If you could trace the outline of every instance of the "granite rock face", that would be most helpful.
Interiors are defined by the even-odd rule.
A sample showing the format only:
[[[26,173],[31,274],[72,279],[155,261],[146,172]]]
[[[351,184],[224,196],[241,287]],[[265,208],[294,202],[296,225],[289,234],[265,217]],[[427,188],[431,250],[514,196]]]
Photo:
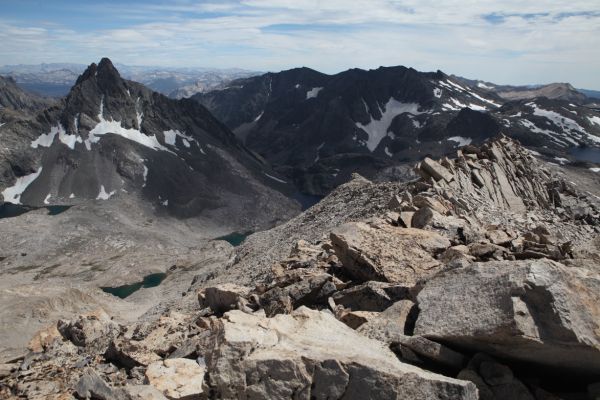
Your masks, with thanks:
[[[527,260],[525,261],[476,263],[471,266],[443,273],[428,282],[418,296],[420,313],[415,326],[415,333],[426,337],[505,358],[532,362],[552,367],[560,360],[561,368],[590,373],[600,373],[600,274],[575,267],[568,267],[549,260]]]
[[[477,399],[474,385],[427,372],[415,367],[399,362],[392,352],[384,347],[382,343],[363,337],[336,320],[332,315],[301,307],[289,315],[280,315],[270,319],[266,319],[233,311],[226,315],[219,330],[216,346],[208,355],[209,383],[218,398],[231,398],[250,397],[260,399],[316,398],[321,399],[371,399],[394,398],[429,399]]]

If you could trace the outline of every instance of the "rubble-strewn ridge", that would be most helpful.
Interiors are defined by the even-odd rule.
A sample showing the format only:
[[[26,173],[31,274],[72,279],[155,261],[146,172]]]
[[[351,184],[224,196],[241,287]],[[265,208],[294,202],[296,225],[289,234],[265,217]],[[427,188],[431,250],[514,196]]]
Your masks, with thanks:
[[[600,318],[599,209],[597,199],[579,192],[573,185],[558,178],[516,142],[502,136],[479,147],[462,147],[456,159],[424,160],[415,167],[422,178],[405,184],[375,184],[359,178],[334,192],[319,205],[260,238],[292,237],[287,230],[300,226],[311,236],[290,244],[290,256],[273,264],[269,271],[258,269],[245,273],[263,278],[252,282],[242,279],[244,259],[259,260],[248,243],[227,276],[197,279],[181,302],[193,302],[195,307],[173,307],[156,320],[121,327],[101,311],[51,326],[31,340],[31,353],[0,368],[2,396],[35,398],[212,399],[558,399],[597,398],[600,392]],[[339,226],[324,225],[315,210],[332,209],[330,202],[345,198],[350,218],[333,217]],[[378,206],[382,195],[386,197],[385,206]],[[281,247],[264,257],[283,251]]]

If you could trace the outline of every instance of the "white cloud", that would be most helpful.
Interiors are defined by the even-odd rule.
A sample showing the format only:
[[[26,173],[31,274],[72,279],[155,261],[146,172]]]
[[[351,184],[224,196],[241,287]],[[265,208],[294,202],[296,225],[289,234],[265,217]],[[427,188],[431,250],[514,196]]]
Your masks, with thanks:
[[[504,1],[446,0],[442,1],[394,0],[242,0],[218,2],[181,1],[158,5],[78,6],[79,13],[87,10],[121,19],[125,27],[113,29],[99,27],[89,30],[57,25],[37,27],[27,21],[0,21],[0,58],[8,63],[27,63],[67,61],[88,63],[106,55],[121,63],[179,66],[239,67],[261,70],[277,70],[304,65],[328,72],[335,72],[352,67],[374,68],[380,65],[407,65],[423,70],[443,69],[447,72],[503,83],[540,83],[552,81],[570,81],[580,87],[600,88],[597,71],[600,67],[600,56],[595,49],[600,48],[600,7],[589,1]]]

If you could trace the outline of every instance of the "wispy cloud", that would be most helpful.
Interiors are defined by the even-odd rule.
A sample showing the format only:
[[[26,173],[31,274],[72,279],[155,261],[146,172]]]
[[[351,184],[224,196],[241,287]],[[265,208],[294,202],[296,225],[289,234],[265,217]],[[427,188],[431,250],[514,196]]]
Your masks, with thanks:
[[[63,16],[71,3],[61,0],[61,13],[10,12],[11,3],[5,2],[6,16],[0,18],[0,60],[5,63],[29,63],[63,61],[88,63],[106,55],[122,63],[180,66],[239,67],[263,70],[276,70],[305,65],[330,73],[352,67],[372,68],[381,65],[406,65],[425,70],[442,69],[449,72],[505,83],[572,81],[578,86],[599,87],[600,49],[600,3],[582,0],[530,1],[422,0],[273,0],[140,2],[134,1],[112,4],[72,2],[72,20]]]

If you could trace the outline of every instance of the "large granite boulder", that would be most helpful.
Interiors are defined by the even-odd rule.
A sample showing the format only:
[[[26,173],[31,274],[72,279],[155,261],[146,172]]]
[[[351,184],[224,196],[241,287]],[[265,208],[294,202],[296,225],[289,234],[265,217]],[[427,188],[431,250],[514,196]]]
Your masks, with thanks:
[[[481,351],[507,359],[539,363],[552,367],[560,367],[573,372],[600,373],[600,274],[584,268],[568,267],[547,259],[536,260],[485,262],[449,271],[439,275],[428,282],[418,296],[420,312],[415,328],[416,334],[472,350]]]
[[[409,287],[414,285],[421,280],[432,276],[441,270],[442,264],[433,257],[452,245],[448,239],[434,232],[411,228],[394,227],[382,221],[377,220],[370,223],[358,222],[347,223],[333,230],[330,236],[336,254],[350,276],[359,281],[379,281],[404,284]]]
[[[269,318],[232,311],[225,315],[221,325],[215,333],[215,342],[207,357],[207,368],[211,393],[217,398],[291,399],[414,399],[477,399],[477,392],[473,384],[440,375],[400,362],[384,343],[364,337],[337,320],[329,313],[316,311],[302,307],[290,314]]]

